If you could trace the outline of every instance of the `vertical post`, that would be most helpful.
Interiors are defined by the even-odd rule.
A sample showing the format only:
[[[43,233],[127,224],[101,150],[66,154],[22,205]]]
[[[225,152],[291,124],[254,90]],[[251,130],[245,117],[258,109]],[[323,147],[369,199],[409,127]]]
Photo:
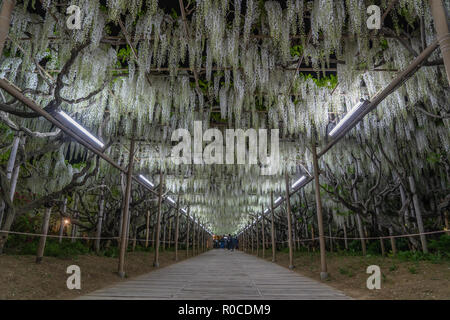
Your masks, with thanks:
[[[423,223],[422,219],[422,215],[420,205],[419,199],[417,193],[415,182],[413,176],[408,176],[411,191],[413,195],[413,205],[415,212],[418,228],[419,230],[422,247],[424,253],[428,253],[426,238],[424,232],[425,232]]]
[[[348,250],[347,232],[346,227],[346,222],[345,219],[343,225],[344,241],[344,245],[346,250]]]
[[[163,233],[162,246],[162,250],[165,251],[166,247],[166,233],[167,225],[168,221],[165,221],[163,225]]]
[[[178,261],[178,247],[179,229],[179,196],[178,196],[176,208],[176,218],[175,235],[175,261]]]
[[[148,247],[149,237],[149,233],[150,231],[149,226],[150,214],[150,210],[147,210],[146,223],[146,238],[145,245],[146,249]]]
[[[59,237],[58,242],[61,243],[62,243],[62,239],[64,231],[65,223],[65,216],[67,209],[66,210],[67,202],[67,197],[65,197],[63,201],[63,206],[61,214],[60,223]]]
[[[98,254],[100,250],[102,226],[104,217],[104,200],[105,202],[104,195],[104,191],[103,186],[101,189],[99,205],[99,209],[97,225],[96,231],[95,248],[96,253]]]
[[[78,217],[78,202],[76,193],[74,193],[73,196],[73,209],[75,213],[74,214],[74,218],[77,219]],[[78,228],[78,226],[74,224],[72,224],[71,235],[71,243],[74,243],[76,240]]]
[[[251,252],[253,255],[254,251],[254,233],[252,229],[254,228],[251,228],[253,227],[249,228],[249,232],[251,232]]]
[[[190,237],[190,207],[188,207],[186,221],[187,225],[186,240],[186,257],[190,256],[189,255]]]
[[[132,138],[130,143],[129,160],[127,174],[127,179],[125,196],[123,209],[122,222],[122,229],[120,241],[120,247],[119,258],[118,273],[121,278],[125,277],[124,265],[125,261],[125,255],[127,247],[128,226],[129,208],[130,199],[131,193],[132,181],[133,167],[133,163],[135,143],[134,138]]]
[[[314,140],[312,146],[314,173],[315,190],[316,206],[318,223],[319,235],[320,252],[321,260],[321,271],[320,276],[322,280],[327,279],[328,277],[326,260],[325,243],[323,223],[322,209],[320,193],[319,173],[319,169],[316,148],[316,143]]]
[[[389,227],[390,243],[391,241],[392,252],[393,256],[396,256],[397,252],[395,238],[393,236],[393,228],[391,227]]]
[[[170,217],[168,220],[169,227],[168,225],[168,237],[167,248],[171,249],[172,233],[172,220]]]
[[[15,6],[15,0],[3,0],[2,9],[1,7],[0,16],[0,57],[2,54],[6,38],[9,32],[9,28],[11,20],[12,12]]]
[[[196,235],[195,228],[196,230],[195,225],[196,225],[195,222],[195,213],[193,216],[193,223],[192,230],[193,228],[192,244],[192,253],[194,257],[195,255],[195,250],[196,246],[195,241],[196,237],[195,237]]]
[[[448,18],[444,4],[442,0],[429,0],[430,4],[431,11],[434,21],[436,31],[443,58],[446,71],[447,75],[448,82],[450,85],[450,33],[449,29]]]
[[[275,240],[274,221],[274,212],[273,195],[273,191],[271,191],[271,237],[272,255],[272,262],[276,262],[276,246]]]
[[[44,253],[47,235],[48,233],[49,224],[51,212],[51,208],[45,208],[45,212],[43,217],[43,221],[41,229],[41,236],[39,242],[36,259],[36,263],[40,263],[42,260]]]
[[[333,246],[332,237],[331,226],[331,222],[329,225],[329,238],[330,252],[333,252]]]
[[[258,224],[259,226],[259,220],[257,217],[255,222],[256,234],[256,255],[259,256],[259,228]]]
[[[155,252],[153,266],[157,268],[159,267],[159,257],[160,237],[160,230],[161,214],[162,198],[163,192],[164,176],[161,167],[160,178],[160,182],[158,198],[158,211],[156,225],[155,246]]]
[[[265,231],[264,214],[264,206],[262,205],[262,237],[262,258],[265,259]]]
[[[286,203],[288,227],[288,237],[289,257],[289,269],[293,269],[294,268],[293,261],[293,242],[292,235],[291,208],[290,204],[289,187],[289,177],[287,171],[285,173],[285,185],[286,199]]]

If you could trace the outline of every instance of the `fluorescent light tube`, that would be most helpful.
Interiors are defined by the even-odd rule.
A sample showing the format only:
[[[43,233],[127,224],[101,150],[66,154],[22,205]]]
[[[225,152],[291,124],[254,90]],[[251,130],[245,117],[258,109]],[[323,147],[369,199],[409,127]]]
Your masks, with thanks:
[[[307,178],[304,176],[303,176],[295,182],[291,187],[291,188],[295,188],[297,186]]]
[[[101,147],[102,149],[104,146],[104,144],[89,132],[63,111],[59,111],[59,114],[65,119],[79,130],[91,140]]]
[[[141,174],[139,176],[141,180],[142,180],[146,183],[152,187],[154,187],[154,184],[152,183],[146,178]]]
[[[335,135],[343,128],[345,124],[349,122],[359,115],[360,115],[364,108],[371,101],[365,100],[361,100],[355,107],[351,109],[331,131],[328,135],[333,136]]]
[[[168,200],[172,203],[175,204],[175,202],[172,198],[168,196],[167,199]]]
[[[267,214],[269,211],[269,209],[266,209],[264,212],[264,214]]]
[[[277,203],[281,201],[282,199],[282,197],[278,197],[275,201],[275,203]]]

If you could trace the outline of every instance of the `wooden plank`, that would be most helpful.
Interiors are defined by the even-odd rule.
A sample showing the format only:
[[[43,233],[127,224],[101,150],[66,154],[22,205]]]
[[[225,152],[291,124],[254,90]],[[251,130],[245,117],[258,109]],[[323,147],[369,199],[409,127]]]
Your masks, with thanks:
[[[279,300],[324,299],[350,299],[341,292],[315,280],[308,278],[275,264],[238,251],[231,252],[223,249],[216,249],[192,258],[115,285],[93,292],[80,298],[96,300],[101,299],[124,299],[129,300],[142,299],[211,300],[252,300],[275,299]]]

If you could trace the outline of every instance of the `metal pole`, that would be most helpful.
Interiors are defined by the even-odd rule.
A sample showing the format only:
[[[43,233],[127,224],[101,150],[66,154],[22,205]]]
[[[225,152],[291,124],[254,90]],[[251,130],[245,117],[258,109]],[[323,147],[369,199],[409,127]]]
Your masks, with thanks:
[[[321,201],[320,192],[319,178],[319,174],[318,159],[316,149],[316,142],[314,141],[312,145],[313,161],[314,171],[315,193],[317,214],[319,234],[320,251],[321,261],[321,269],[320,278],[323,280],[328,278],[326,259],[326,253],[324,233],[323,225],[323,221]]]
[[[158,212],[157,216],[156,229],[155,242],[156,242],[155,246],[155,250],[154,261],[153,266],[157,268],[159,267],[159,257],[160,237],[160,230],[161,214],[161,210],[162,200],[163,190],[164,176],[161,167],[160,178],[160,182],[158,198]]]
[[[293,269],[294,268],[293,261],[293,252],[292,233],[291,208],[290,204],[289,189],[289,177],[287,171],[285,173],[286,197],[286,201],[288,228],[288,237],[289,257],[289,269]]]
[[[125,255],[127,247],[128,223],[127,224],[129,213],[129,206],[131,193],[132,181],[133,167],[133,163],[135,142],[133,137],[130,144],[129,159],[127,175],[127,180],[123,211],[122,220],[122,229],[120,241],[120,247],[119,260],[118,273],[121,278],[125,277],[124,265],[125,259]]]

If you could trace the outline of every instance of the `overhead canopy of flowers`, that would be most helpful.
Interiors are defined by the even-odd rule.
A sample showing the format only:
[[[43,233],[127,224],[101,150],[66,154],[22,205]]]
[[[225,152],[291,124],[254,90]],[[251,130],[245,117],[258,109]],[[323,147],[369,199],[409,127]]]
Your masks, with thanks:
[[[311,142],[317,140],[319,148],[328,142],[330,129],[362,98],[369,99],[390,83],[398,71],[402,70],[436,37],[427,0],[401,0],[388,14],[389,26],[379,30],[367,29],[366,0],[269,1],[251,0],[185,0],[182,10],[175,3],[153,0],[74,0],[70,2],[81,9],[81,29],[67,29],[65,8],[52,0],[28,0],[17,4],[0,69],[0,75],[19,87],[43,108],[57,103],[56,109],[64,111],[110,146],[105,153],[125,165],[129,156],[129,140],[136,139],[135,170],[156,182],[160,169],[165,173],[165,187],[169,192],[180,195],[179,201],[216,233],[237,232],[270,205],[270,192],[276,197],[285,193],[285,171],[294,180],[302,171],[312,172]],[[378,169],[367,153],[365,145],[382,145],[392,162],[408,161],[415,176],[419,176],[431,152],[449,153],[449,119],[439,116],[448,106],[450,98],[440,51],[436,50],[425,65],[401,87],[389,96],[335,147],[322,157],[323,165],[337,177],[345,177],[353,156],[361,161],[361,171],[375,179]],[[174,164],[170,157],[173,144],[171,137],[174,130],[184,128],[193,133],[194,121],[202,121],[203,129],[280,129],[280,170],[274,175],[260,175],[261,164],[227,165]],[[77,158],[85,149],[73,143],[65,143],[61,150],[59,164],[52,173],[60,178],[56,183],[62,185],[74,174],[66,171],[64,161]],[[52,124],[41,118],[22,118],[21,123],[32,131],[49,132]],[[399,146],[406,146],[413,151],[406,159],[400,159]],[[107,163],[101,163],[100,170],[118,175]],[[389,1],[378,2],[383,11],[387,9]],[[391,176],[390,166],[383,166],[384,174]],[[442,169],[441,176],[448,180],[448,169]],[[37,193],[38,185],[29,183]],[[306,193],[314,192],[309,185]],[[61,187],[51,184],[50,189]],[[438,115],[434,118],[425,113]]]

